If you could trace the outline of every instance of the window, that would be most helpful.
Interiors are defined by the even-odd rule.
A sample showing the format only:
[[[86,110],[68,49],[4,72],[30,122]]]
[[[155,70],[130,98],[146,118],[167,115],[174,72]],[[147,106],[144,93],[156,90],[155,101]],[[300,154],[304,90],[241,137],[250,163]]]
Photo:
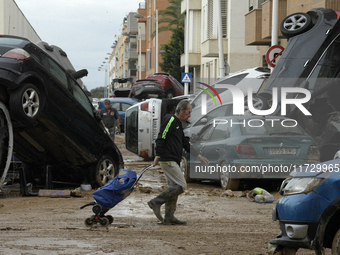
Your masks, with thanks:
[[[213,37],[213,13],[214,15],[213,10],[213,0],[208,0],[208,4],[207,19],[207,39],[212,39]]]
[[[224,124],[217,124],[217,125],[211,136],[210,140],[223,140],[229,138],[230,136],[228,129],[228,125]]]
[[[59,65],[55,63],[52,59],[48,58],[49,65],[50,71],[53,75],[55,77],[61,82],[64,87],[68,89],[68,87],[67,76],[65,72]]]
[[[121,109],[122,111],[126,111],[130,106],[131,108],[131,105],[126,103],[121,103]]]
[[[149,71],[152,67],[152,49],[150,49],[148,53],[148,69]]]
[[[71,80],[70,82],[73,92],[73,94],[77,101],[92,115],[93,115],[93,110],[92,105],[82,89],[80,87],[74,80]]]
[[[120,103],[118,102],[111,102],[111,107],[115,108],[117,111],[120,110]]]
[[[210,124],[206,126],[199,132],[200,141],[207,141],[209,138],[214,128],[213,124]]]

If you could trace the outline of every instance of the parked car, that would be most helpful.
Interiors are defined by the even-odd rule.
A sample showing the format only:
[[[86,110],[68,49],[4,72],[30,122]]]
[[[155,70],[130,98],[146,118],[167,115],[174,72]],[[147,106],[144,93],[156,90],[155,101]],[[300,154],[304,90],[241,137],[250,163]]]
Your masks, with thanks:
[[[306,115],[298,108],[293,104],[287,104],[286,116],[297,120],[302,127],[317,141],[321,155],[321,161],[331,160],[340,148],[340,120],[339,116],[340,106],[338,96],[340,93],[339,79],[340,75],[340,12],[329,9],[318,8],[313,9],[306,13],[297,13],[290,15],[283,20],[280,25],[282,34],[289,38],[287,45],[281,57],[265,85],[261,87],[256,97],[258,101],[263,101],[258,107],[258,109],[267,109],[272,107],[272,89],[276,87],[280,93],[282,88],[288,88],[297,87],[309,90],[311,94],[311,99],[302,105],[313,115]],[[306,96],[301,93],[288,93],[286,98],[302,98]],[[278,95],[278,102],[276,110],[273,114],[277,115],[281,114],[281,97]],[[300,26],[294,26],[293,20],[297,20],[301,18]]]
[[[154,98],[139,103],[134,105],[127,109],[126,114],[126,133],[130,135],[125,135],[125,143],[126,149],[139,156],[143,158],[149,159],[153,159],[155,156],[155,142],[163,119],[166,114],[175,113],[175,109],[177,105],[182,99],[158,99]]]
[[[278,179],[283,179],[287,178],[290,172],[300,165],[307,163],[319,163],[319,153],[315,141],[298,125],[292,120],[282,117],[232,116],[227,117],[219,117],[212,120],[205,125],[197,135],[193,134],[191,138],[192,146],[201,154],[209,160],[209,167],[204,167],[196,157],[191,157],[185,152],[180,166],[187,181],[194,179],[213,180],[219,180],[223,189],[238,189],[240,179],[259,179],[263,178]]]
[[[163,86],[155,80],[149,79],[145,79],[141,80],[137,80],[133,85],[130,92],[129,97],[134,98],[142,99],[157,98],[164,98],[165,96],[165,91]]]
[[[109,98],[112,107],[116,108],[119,114],[120,118],[120,124],[121,122],[120,128],[121,132],[124,132],[125,128],[125,114],[127,109],[133,105],[138,103],[140,100],[135,98],[119,97],[115,97],[113,98]],[[104,104],[104,100],[106,99],[101,99],[98,103],[98,112],[104,108],[105,108]]]
[[[295,253],[298,248],[315,250],[315,254],[322,254],[323,248],[332,248],[332,254],[338,254],[340,247],[340,223],[339,219],[340,211],[340,159],[323,162],[325,163],[305,165],[294,172],[281,184],[280,193],[283,197],[279,199],[274,207],[272,216],[273,220],[279,222],[280,232],[276,238],[270,241],[273,251],[278,251],[288,247],[291,251],[290,255]]]
[[[237,87],[242,90],[246,96],[248,87],[251,87],[254,94],[258,91],[260,87],[264,85],[268,78],[270,74],[270,70],[268,68],[260,67],[256,67],[254,68],[241,70],[241,71],[233,73],[225,77],[221,78],[217,80],[211,85],[214,89],[216,85],[233,85]],[[211,110],[219,105],[219,103],[215,104],[215,101],[218,102],[217,95],[209,88],[204,88],[215,97],[213,99],[209,96],[206,97],[206,112],[202,114],[202,96],[207,94],[205,91],[201,91],[195,98],[192,102],[192,113],[190,118],[190,122],[192,123]],[[231,103],[233,102],[233,98],[231,92],[226,88],[215,88],[216,91],[221,99],[221,105]]]
[[[123,167],[123,158],[118,148],[110,138],[101,123],[100,116],[85,93],[76,80],[87,74],[86,70],[71,73],[64,69],[54,57],[35,44],[25,38],[5,35],[0,35],[0,103],[5,107],[1,107],[0,120],[4,129],[12,126],[14,135],[13,146],[14,155],[18,157],[24,164],[27,178],[39,184],[39,180],[46,180],[45,173],[47,166],[51,166],[54,179],[80,183],[84,181],[91,182],[97,185],[102,185],[118,173],[119,168]],[[6,157],[4,147],[11,144],[10,135],[0,135],[1,161]],[[55,47],[49,45],[49,51],[58,50],[54,54],[63,54]],[[10,118],[6,118],[5,113],[9,110]],[[43,47],[47,47],[46,42]]]
[[[165,98],[169,99],[172,98],[176,96],[180,96],[184,94],[184,90],[183,85],[179,82],[172,76],[170,74],[164,73],[155,73],[155,74],[147,76],[146,79],[151,79],[155,80],[163,86],[165,91]]]

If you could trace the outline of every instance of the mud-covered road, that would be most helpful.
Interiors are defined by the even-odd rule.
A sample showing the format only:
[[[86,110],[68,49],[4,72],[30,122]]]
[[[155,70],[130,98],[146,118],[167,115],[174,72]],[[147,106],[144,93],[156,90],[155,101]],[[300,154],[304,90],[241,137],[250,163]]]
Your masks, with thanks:
[[[179,197],[176,217],[187,222],[187,226],[166,226],[159,224],[151,209],[147,206],[147,202],[159,193],[159,189],[166,183],[160,168],[156,167],[146,172],[140,182],[143,188],[138,188],[127,198],[109,211],[114,218],[114,223],[106,227],[95,227],[89,228],[84,225],[84,220],[93,214],[90,206],[80,211],[79,207],[94,200],[91,195],[94,190],[81,192],[83,197],[56,198],[42,197],[24,197],[0,198],[0,254],[10,255],[15,254],[34,254],[45,255],[68,254],[72,255],[79,254],[196,254],[264,255],[269,241],[277,235],[279,231],[278,223],[272,221],[271,214],[274,204],[258,204],[240,196],[242,191],[234,192],[234,197],[221,196],[222,191],[217,184],[209,183],[193,183],[188,185],[188,190]],[[125,160],[126,168],[138,172],[151,162],[144,162],[124,149],[123,139],[118,138],[117,142],[120,146]],[[299,250],[297,254],[314,254],[314,252],[306,250]],[[280,196],[275,192],[271,192],[277,200]]]

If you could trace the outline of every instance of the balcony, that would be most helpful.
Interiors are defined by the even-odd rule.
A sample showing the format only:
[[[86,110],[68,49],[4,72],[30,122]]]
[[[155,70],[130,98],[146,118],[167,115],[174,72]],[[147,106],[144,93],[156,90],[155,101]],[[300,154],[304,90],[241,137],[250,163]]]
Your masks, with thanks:
[[[201,54],[199,53],[189,53],[189,66],[200,66],[201,64]],[[182,54],[181,57],[181,67],[185,66],[185,54]]]
[[[219,57],[219,52],[218,39],[208,39],[202,43],[201,49],[201,53],[202,57]],[[228,41],[227,39],[223,39],[223,42],[224,54],[227,54],[226,49],[228,49]]]
[[[260,9],[254,9],[245,15],[245,44],[248,45],[270,45],[271,41],[270,39],[262,39],[262,10]]]

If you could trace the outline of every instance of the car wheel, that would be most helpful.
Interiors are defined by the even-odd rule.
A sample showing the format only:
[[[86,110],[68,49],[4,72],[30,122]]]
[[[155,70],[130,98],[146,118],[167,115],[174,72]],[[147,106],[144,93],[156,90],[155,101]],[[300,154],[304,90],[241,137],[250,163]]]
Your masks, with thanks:
[[[292,37],[305,32],[309,30],[312,26],[312,21],[311,16],[305,13],[295,13],[288,16],[281,22],[280,27],[281,32],[284,37],[288,39]]]
[[[168,90],[170,91],[167,91],[165,96],[166,96],[167,99],[171,99],[171,98],[175,97],[175,92],[172,90]]]
[[[42,98],[41,93],[35,85],[28,83],[22,85],[19,89],[15,90],[10,97],[10,103],[9,101],[11,114],[17,120],[29,124],[33,124],[41,111],[42,107],[43,107],[42,102]]]
[[[118,174],[118,169],[115,164],[114,161],[111,156],[105,155],[97,163],[93,172],[93,180],[95,180],[95,184],[102,186],[106,184]]]
[[[335,255],[340,254],[340,228],[336,233],[333,239],[332,244],[332,255]]]
[[[254,94],[253,96],[252,94],[252,102],[255,109],[260,110],[264,110],[269,108],[270,107],[268,102],[266,98],[262,96]],[[248,101],[246,97],[244,101],[245,103],[244,109],[245,115],[252,115],[251,110],[250,112],[248,105]]]
[[[11,160],[13,148],[13,131],[9,113],[6,106],[0,102],[0,167],[3,171],[1,176],[0,174],[0,180],[4,181],[7,174],[7,172],[10,167]],[[4,183],[0,183],[1,186]]]
[[[230,178],[230,172],[225,170],[228,166],[228,163],[224,161],[220,165],[221,169],[220,176],[220,180],[221,188],[224,190],[230,189],[233,190],[237,190],[239,186],[239,180],[237,180]],[[224,172],[223,170],[224,168]]]
[[[182,172],[187,183],[193,182],[193,181],[190,177],[189,171],[186,158],[183,155],[182,158],[180,162],[180,168]]]

